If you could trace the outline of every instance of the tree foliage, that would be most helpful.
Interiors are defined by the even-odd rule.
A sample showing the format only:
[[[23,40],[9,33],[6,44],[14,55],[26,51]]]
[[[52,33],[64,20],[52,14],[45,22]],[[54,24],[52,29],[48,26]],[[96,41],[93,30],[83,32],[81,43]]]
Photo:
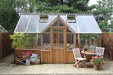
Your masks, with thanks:
[[[99,25],[103,32],[107,32],[111,31],[111,27],[113,27],[112,24],[110,26],[108,23],[109,20],[111,20],[111,16],[113,13],[113,0],[102,0],[98,1],[98,3],[96,6],[95,4],[96,8],[94,9],[97,9],[93,11],[93,15],[94,14],[97,21]]]
[[[15,27],[18,20],[18,12],[17,14],[15,8],[12,4],[12,0],[4,0],[0,1],[0,25],[1,25],[7,30],[10,32],[13,32]]]
[[[25,40],[24,42],[25,38],[25,35],[22,33],[15,33],[12,35],[10,35],[10,37],[13,41],[12,42],[12,48],[16,48],[19,49],[24,47],[25,45]]]
[[[36,11],[39,12],[52,12],[53,14],[53,12],[68,13],[74,13],[83,12],[87,12],[87,11],[92,9],[94,7],[89,7],[88,4],[89,0],[64,0],[66,1],[62,0],[35,0],[37,4],[36,5]]]

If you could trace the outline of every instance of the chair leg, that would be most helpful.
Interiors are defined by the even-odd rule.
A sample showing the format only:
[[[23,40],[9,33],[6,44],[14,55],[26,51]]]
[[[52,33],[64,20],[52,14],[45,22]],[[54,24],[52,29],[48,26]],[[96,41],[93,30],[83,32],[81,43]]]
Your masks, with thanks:
[[[87,68],[86,61],[84,61],[84,67]]]
[[[79,61],[76,61],[77,67],[78,70],[79,68]]]
[[[77,69],[79,69],[79,64],[77,62]]]

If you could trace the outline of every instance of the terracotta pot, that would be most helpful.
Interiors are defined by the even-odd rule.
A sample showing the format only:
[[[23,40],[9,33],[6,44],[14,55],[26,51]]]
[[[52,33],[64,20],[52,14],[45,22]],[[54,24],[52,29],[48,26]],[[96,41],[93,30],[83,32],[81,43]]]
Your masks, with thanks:
[[[97,70],[101,69],[100,68],[100,65],[94,65],[94,69]]]

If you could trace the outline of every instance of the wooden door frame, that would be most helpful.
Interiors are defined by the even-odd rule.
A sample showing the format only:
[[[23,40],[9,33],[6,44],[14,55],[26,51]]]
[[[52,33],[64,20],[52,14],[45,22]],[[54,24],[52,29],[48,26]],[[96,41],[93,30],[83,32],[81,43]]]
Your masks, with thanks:
[[[63,36],[64,40],[64,58],[63,56],[64,60],[63,58],[64,63],[66,63],[66,55],[65,57],[66,53],[66,27],[51,27],[51,63],[53,63],[52,59],[53,60],[52,58],[53,54],[53,37],[54,39],[53,34],[53,30],[56,29],[63,29],[64,30],[63,34],[64,32],[64,38]]]

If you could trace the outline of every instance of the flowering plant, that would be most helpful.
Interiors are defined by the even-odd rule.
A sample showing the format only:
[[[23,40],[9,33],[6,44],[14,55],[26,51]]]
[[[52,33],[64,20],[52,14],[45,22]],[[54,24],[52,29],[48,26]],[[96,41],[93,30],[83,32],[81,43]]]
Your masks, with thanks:
[[[100,56],[95,56],[93,57],[92,58],[90,62],[93,64],[98,65],[100,65],[106,63],[103,59],[103,56],[98,57]]]
[[[32,52],[23,52],[20,56],[19,54],[19,58],[21,58],[23,60],[29,59],[32,55]]]

